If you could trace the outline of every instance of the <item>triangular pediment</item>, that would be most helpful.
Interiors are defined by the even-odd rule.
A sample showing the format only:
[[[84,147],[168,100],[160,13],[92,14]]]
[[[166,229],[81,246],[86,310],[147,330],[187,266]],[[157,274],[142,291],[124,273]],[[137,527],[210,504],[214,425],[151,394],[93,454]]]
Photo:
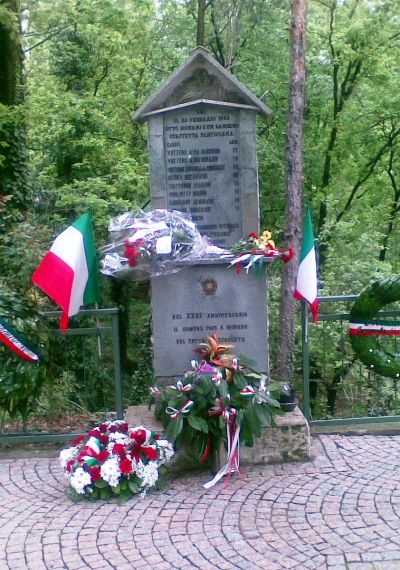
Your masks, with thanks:
[[[198,47],[191,54],[185,63],[172,74],[168,79],[133,115],[133,119],[137,121],[144,121],[148,116],[182,106],[204,102],[212,104],[219,104],[252,109],[265,116],[271,115],[271,111],[264,103],[249,91],[235,76],[230,73],[213,58],[204,47]]]

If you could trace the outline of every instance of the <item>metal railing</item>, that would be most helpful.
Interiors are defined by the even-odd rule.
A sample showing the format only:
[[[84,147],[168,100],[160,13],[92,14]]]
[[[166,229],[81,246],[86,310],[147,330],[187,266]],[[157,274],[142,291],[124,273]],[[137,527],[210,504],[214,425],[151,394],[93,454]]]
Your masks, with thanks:
[[[357,299],[357,295],[346,296],[330,296],[318,298],[320,308],[319,323],[316,327],[309,319],[308,305],[303,301],[301,311],[303,387],[303,412],[310,425],[334,426],[390,422],[400,422],[400,380],[377,375],[357,360],[352,350],[348,330],[350,304]],[[397,337],[385,338],[378,342],[384,343],[386,348],[391,344],[390,348],[394,353],[398,352]],[[400,317],[400,310],[379,311],[379,317]]]
[[[52,351],[50,360],[51,372],[56,382],[45,386],[40,397],[35,401],[36,410],[24,421],[18,422],[9,417],[8,423],[3,420],[0,426],[0,443],[27,443],[69,440],[88,431],[93,423],[107,419],[123,419],[123,411],[118,308],[82,310],[74,318],[74,323],[84,322],[82,326],[72,326],[65,332],[58,329],[58,321],[52,331],[50,349]],[[50,311],[42,314],[49,319],[61,317],[61,311]],[[78,412],[69,420],[68,410]],[[57,413],[57,403],[64,398],[62,405]],[[50,415],[53,420],[48,430],[48,419]],[[74,428],[78,423],[78,429]]]

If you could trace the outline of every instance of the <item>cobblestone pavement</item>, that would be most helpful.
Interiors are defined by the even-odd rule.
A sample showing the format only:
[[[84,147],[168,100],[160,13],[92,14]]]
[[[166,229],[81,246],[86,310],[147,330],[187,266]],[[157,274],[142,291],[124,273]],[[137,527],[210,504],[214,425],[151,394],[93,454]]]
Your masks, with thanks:
[[[65,494],[67,483],[55,459],[0,460],[0,569],[112,569],[123,570],[144,568],[157,570],[187,568],[210,569],[261,569],[266,570],[303,568],[399,570],[400,564],[400,436],[343,436],[323,435],[313,440],[313,461],[246,469],[242,479],[232,478],[226,486],[220,485],[207,492],[202,486],[208,475],[203,473],[174,479],[166,491],[148,495],[143,499],[133,499],[121,507],[114,503],[72,503]]]

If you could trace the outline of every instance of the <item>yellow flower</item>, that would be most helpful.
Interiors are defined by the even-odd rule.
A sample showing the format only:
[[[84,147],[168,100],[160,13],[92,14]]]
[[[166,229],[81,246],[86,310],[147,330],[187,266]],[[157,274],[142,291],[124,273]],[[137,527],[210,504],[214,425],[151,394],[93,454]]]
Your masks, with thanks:
[[[262,240],[263,238],[264,243],[268,243],[268,241],[272,236],[271,231],[270,233],[267,229],[266,231],[264,231],[262,235]]]

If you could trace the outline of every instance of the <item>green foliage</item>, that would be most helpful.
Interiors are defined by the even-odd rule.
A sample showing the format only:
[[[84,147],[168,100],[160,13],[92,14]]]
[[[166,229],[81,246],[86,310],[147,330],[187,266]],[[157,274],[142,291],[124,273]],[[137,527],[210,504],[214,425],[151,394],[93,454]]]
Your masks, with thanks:
[[[373,319],[377,317],[377,312],[388,304],[395,302],[400,300],[400,278],[397,276],[394,276],[374,281],[367,289],[362,292],[352,308],[350,314],[350,320],[353,322],[374,322]],[[382,349],[374,336],[351,335],[351,341],[352,347],[357,358],[377,373],[386,376],[397,378],[400,376],[400,358],[397,354]]]
[[[149,403],[149,388],[154,383],[153,360],[153,355],[151,339],[151,321],[150,308],[147,303],[136,300],[132,305],[131,334],[128,339],[129,345],[128,353],[132,363],[133,372],[125,372],[124,383],[124,398],[128,406]]]
[[[83,211],[92,210],[98,247],[107,241],[106,229],[110,216],[146,203],[149,193],[146,128],[133,123],[130,115],[188,55],[195,44],[197,2],[193,0],[134,0],[40,1],[29,0],[24,4],[22,42],[25,54],[23,82],[19,68],[15,70],[16,105],[0,105],[0,261],[2,277],[11,289],[29,303],[37,296],[38,308],[54,307],[50,301],[28,289],[30,276],[54,237]],[[309,4],[307,46],[307,104],[304,135],[304,200],[311,205],[321,251],[321,291],[325,294],[358,293],[372,278],[398,273],[400,266],[399,210],[399,129],[398,64],[400,57],[396,0],[374,3],[363,1],[315,3]],[[270,122],[258,122],[258,153],[262,227],[269,227],[278,243],[283,243],[285,140],[289,54],[288,30],[290,14],[290,2],[257,0],[238,2],[215,0],[209,3],[206,14],[206,47],[274,111]],[[149,323],[141,314],[149,311],[146,301],[136,314],[136,305],[125,298],[118,302],[125,314],[134,314],[127,326],[125,393],[131,402],[145,402],[147,387],[152,377]],[[275,327],[278,322],[279,266],[269,269],[272,356],[277,354]],[[19,43],[18,15],[0,5],[0,25],[10,32],[10,42]],[[107,281],[101,280],[102,305],[116,303]],[[330,379],[336,378],[339,368],[337,354],[324,364]],[[322,368],[322,350],[316,348],[317,367]],[[75,369],[72,376],[82,381],[83,372]],[[99,384],[107,385],[106,374]]]
[[[266,379],[238,362],[235,356],[229,353],[229,347],[218,346],[216,338],[210,336],[208,341],[211,348],[207,357],[204,350],[205,343],[199,347],[198,352],[207,359],[196,369],[185,373],[184,378],[175,385],[166,387],[157,401],[156,414],[163,422],[168,437],[175,442],[178,448],[189,443],[198,459],[201,459],[207,448],[217,450],[222,440],[227,447],[227,426],[234,430],[236,424],[241,427],[240,442],[252,447],[254,438],[261,436],[261,429],[273,426],[273,415],[279,410],[279,404],[275,397],[278,386],[274,384],[265,385]]]
[[[0,409],[12,417],[19,414],[25,419],[34,406],[34,401],[40,394],[44,383],[49,380],[45,359],[40,363],[26,362],[17,356],[1,343],[0,348]],[[0,314],[26,341],[31,343],[39,352],[45,355],[48,344],[48,328],[45,322],[37,315],[36,308],[32,303],[16,294],[9,289],[3,280],[0,280]]]

